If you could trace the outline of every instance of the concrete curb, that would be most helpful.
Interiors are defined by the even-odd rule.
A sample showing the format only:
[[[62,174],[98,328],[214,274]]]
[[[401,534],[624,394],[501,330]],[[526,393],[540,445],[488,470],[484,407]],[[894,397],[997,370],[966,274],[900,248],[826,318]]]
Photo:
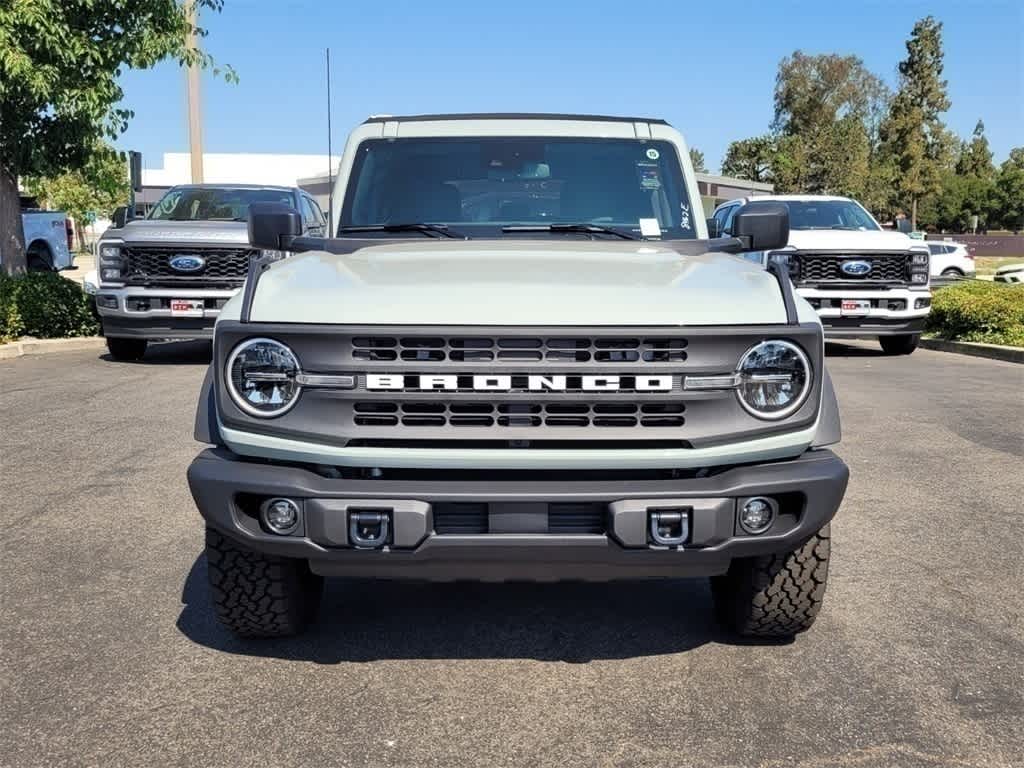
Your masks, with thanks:
[[[27,339],[6,344],[0,344],[0,360],[14,359],[26,355],[36,355],[60,352],[69,352],[104,348],[106,340],[102,337],[80,337],[65,339],[47,339],[43,340]]]
[[[922,338],[919,343],[922,348],[940,351],[956,353],[1016,363],[1024,365],[1024,348],[1012,347],[999,345],[953,341],[933,338]]]

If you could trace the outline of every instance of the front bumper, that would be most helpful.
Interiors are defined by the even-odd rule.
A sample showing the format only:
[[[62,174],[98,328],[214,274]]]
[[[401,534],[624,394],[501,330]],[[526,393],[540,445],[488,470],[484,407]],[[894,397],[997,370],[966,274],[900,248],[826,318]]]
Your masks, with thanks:
[[[458,479],[458,473],[437,472],[428,479],[332,479],[300,466],[247,461],[223,448],[203,451],[188,468],[189,488],[206,523],[254,551],[308,560],[314,572],[335,576],[440,580],[598,580],[715,575],[724,572],[733,558],[789,551],[826,524],[838,510],[848,479],[848,467],[829,450],[813,450],[791,460],[734,467],[706,477],[583,480],[568,473],[560,479],[541,474],[526,479],[495,473],[494,479]],[[386,511],[393,533],[386,547],[371,550],[353,548],[349,540],[349,513],[360,510]],[[282,537],[265,531],[258,520],[259,499],[287,496],[301,504],[302,520],[296,532]],[[661,547],[648,542],[648,517],[650,509],[683,509],[691,532],[680,547]],[[600,510],[600,533],[548,533],[548,520],[554,505],[579,505]],[[745,533],[735,520],[738,503],[756,495],[777,499],[777,514],[769,530],[756,536]],[[457,505],[484,509],[486,532],[458,533],[440,527],[442,512]]]
[[[237,293],[239,289],[153,288],[126,286],[117,288],[101,287],[96,294],[96,306],[101,317],[105,336],[153,339],[212,339],[215,322],[224,304]],[[172,316],[169,306],[170,299],[193,299],[204,300],[205,306],[202,317],[188,317]]]
[[[797,293],[815,306],[822,323],[825,338],[848,337],[872,337],[923,333],[930,308],[931,291],[924,289],[894,288],[862,289],[823,289],[797,286]],[[867,300],[873,304],[865,315],[845,315],[839,306],[824,306],[838,304],[842,299],[855,300]],[[919,300],[928,300],[928,305],[923,307],[915,306]],[[889,308],[902,305],[902,309]]]

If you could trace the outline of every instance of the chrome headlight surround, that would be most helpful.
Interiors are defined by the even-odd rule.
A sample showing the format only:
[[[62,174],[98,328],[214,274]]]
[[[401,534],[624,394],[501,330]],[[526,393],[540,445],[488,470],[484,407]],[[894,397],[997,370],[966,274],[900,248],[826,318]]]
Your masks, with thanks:
[[[782,340],[767,340],[754,345],[742,356],[736,370],[736,397],[742,407],[749,413],[759,419],[774,421],[783,419],[793,414],[805,403],[813,388],[814,371],[806,354],[797,344]],[[781,408],[768,411],[759,409],[756,405],[748,401],[745,396],[749,387],[770,387],[794,383],[795,379],[800,388],[793,398]],[[792,373],[779,373],[773,369],[760,368],[761,373],[757,372],[756,356],[763,354],[771,347],[780,347],[783,353],[790,355],[799,367]]]
[[[281,416],[293,408],[298,401],[302,388],[298,380],[301,370],[297,355],[286,345],[271,338],[258,337],[248,339],[238,344],[230,354],[224,368],[225,386],[235,404],[246,414],[259,418],[272,418]],[[260,389],[269,391],[267,404],[272,407],[262,407],[250,397]],[[252,368],[258,366],[260,370],[245,371],[247,361]],[[273,408],[275,399],[281,404]]]

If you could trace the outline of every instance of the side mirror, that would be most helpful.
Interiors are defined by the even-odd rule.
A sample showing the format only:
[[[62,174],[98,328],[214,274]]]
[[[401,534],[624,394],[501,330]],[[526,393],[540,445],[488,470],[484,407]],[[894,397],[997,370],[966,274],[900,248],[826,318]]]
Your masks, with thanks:
[[[131,218],[128,212],[129,210],[127,206],[119,206],[113,211],[112,218],[112,228],[122,229]]]
[[[706,218],[708,234],[709,239],[715,239],[721,237],[723,233],[722,233],[719,219],[713,218]]]
[[[789,218],[788,207],[782,203],[765,201],[763,202],[751,202],[743,206],[735,215],[732,221],[732,236],[741,241],[743,251],[766,251],[783,248],[789,243]]]
[[[248,238],[251,246],[265,250],[289,250],[287,241],[303,234],[303,223],[301,215],[296,209],[283,203],[265,202],[254,202],[248,208]]]

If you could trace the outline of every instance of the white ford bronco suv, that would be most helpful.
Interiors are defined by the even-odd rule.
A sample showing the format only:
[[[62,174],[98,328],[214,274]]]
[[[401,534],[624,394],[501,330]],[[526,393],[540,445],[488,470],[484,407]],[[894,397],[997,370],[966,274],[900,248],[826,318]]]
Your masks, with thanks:
[[[780,202],[788,207],[790,218],[790,238],[787,247],[762,255],[765,259],[780,258],[787,265],[797,292],[818,311],[823,323],[826,338],[859,337],[877,337],[885,354],[910,354],[916,349],[930,309],[929,268],[930,251],[927,244],[900,232],[883,230],[874,218],[856,201],[843,197],[815,195],[779,195],[731,200],[717,207],[709,224],[723,234],[729,234],[735,214],[751,200]]]
[[[823,600],[829,557],[829,525],[846,490],[848,467],[827,447],[840,439],[837,402],[825,367],[821,321],[810,306],[793,293],[784,266],[755,264],[735,254],[785,247],[789,214],[779,203],[750,203],[733,218],[733,237],[709,241],[687,148],[680,133],[661,120],[588,116],[493,114],[372,118],[351,133],[340,165],[331,238],[306,236],[300,213],[280,204],[252,204],[248,224],[252,248],[294,253],[289,259],[256,261],[241,293],[226,304],[216,322],[213,359],[200,395],[195,437],[207,445],[187,470],[190,489],[205,523],[211,601],[222,623],[240,635],[283,635],[299,631],[316,613],[324,577],[445,580],[530,580],[710,577],[718,615],[735,632],[768,637],[790,636],[811,626]]]

